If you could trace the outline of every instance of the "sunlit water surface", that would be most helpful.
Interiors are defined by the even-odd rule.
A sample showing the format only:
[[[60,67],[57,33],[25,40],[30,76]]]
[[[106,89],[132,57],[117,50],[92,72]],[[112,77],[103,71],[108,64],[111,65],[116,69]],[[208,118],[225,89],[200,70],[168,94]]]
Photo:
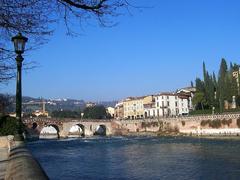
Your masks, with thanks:
[[[83,180],[100,179],[144,179],[148,180],[155,179],[240,179],[240,140],[228,140],[204,139],[181,137],[118,137],[110,138],[96,137],[94,138],[55,140],[42,140],[28,143],[28,147],[47,173],[50,179],[56,180],[85,179]]]

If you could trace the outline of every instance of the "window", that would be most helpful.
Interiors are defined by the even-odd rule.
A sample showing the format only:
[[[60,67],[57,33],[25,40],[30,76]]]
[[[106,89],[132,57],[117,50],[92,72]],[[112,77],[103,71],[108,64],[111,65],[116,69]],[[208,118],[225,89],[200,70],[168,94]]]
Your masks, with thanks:
[[[159,107],[159,102],[157,102],[157,107]]]
[[[167,106],[170,106],[170,104],[168,100],[167,102]]]
[[[167,96],[167,99],[169,99],[169,96]]]
[[[178,106],[178,102],[175,102],[175,106],[177,107]]]

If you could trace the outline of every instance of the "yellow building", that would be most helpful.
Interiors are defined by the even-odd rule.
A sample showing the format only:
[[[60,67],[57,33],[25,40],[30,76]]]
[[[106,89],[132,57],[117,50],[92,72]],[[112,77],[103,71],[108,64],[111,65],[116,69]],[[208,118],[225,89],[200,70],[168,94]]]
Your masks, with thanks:
[[[153,95],[149,95],[151,96],[135,97],[131,97],[124,100],[123,103],[124,115],[124,119],[139,119],[144,118],[145,113],[144,106],[144,105],[148,104],[152,104],[150,103],[154,102],[154,98]]]
[[[36,110],[36,111],[32,113],[34,115],[38,117],[41,116],[48,117],[49,116],[48,112],[44,110],[45,111],[40,110]]]

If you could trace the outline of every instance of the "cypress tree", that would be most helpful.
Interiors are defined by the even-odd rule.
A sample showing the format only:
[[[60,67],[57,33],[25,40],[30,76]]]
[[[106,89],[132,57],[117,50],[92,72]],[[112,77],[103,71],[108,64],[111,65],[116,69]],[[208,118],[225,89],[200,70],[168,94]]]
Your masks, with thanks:
[[[226,100],[228,95],[227,81],[228,77],[227,73],[228,69],[227,64],[225,59],[223,58],[221,62],[220,68],[218,76],[219,98],[220,112],[223,112],[224,106],[224,100]]]

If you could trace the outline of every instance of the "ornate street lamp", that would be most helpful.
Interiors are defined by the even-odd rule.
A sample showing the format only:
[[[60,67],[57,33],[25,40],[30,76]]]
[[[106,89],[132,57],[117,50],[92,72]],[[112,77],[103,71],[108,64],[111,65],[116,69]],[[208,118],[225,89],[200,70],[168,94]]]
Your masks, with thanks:
[[[13,36],[12,41],[14,45],[15,53],[17,54],[16,58],[17,68],[16,93],[16,117],[18,122],[18,126],[21,122],[22,106],[22,86],[21,82],[22,78],[22,63],[24,59],[22,56],[23,52],[24,54],[25,46],[26,41],[27,43],[28,38],[24,37],[21,33],[19,33],[14,37]],[[21,133],[20,131],[19,133]]]

